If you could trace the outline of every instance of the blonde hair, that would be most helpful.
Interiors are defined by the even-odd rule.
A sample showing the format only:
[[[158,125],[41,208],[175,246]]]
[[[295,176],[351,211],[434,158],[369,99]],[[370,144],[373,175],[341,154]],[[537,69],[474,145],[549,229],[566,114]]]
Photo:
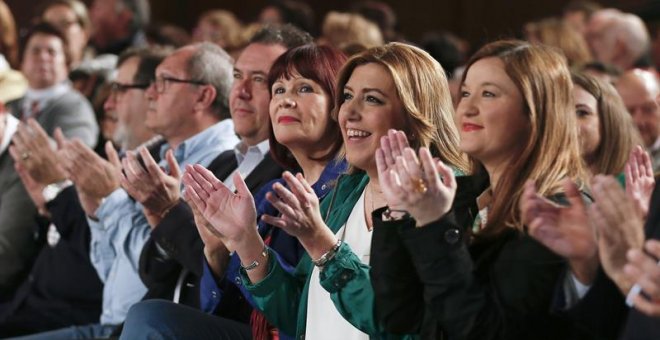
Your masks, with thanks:
[[[384,42],[382,34],[377,25],[367,20],[363,17],[357,14],[343,13],[332,11],[325,16],[322,28],[322,36],[331,45],[339,49],[344,49],[356,45],[360,45],[366,48],[370,48],[383,45]]]
[[[444,162],[466,173],[469,167],[467,160],[458,148],[459,136],[454,120],[454,111],[451,97],[445,73],[440,64],[424,51],[416,47],[401,43],[390,43],[383,46],[371,48],[349,59],[342,68],[337,79],[337,93],[333,118],[337,119],[339,109],[343,103],[343,95],[344,88],[356,67],[370,63],[374,63],[384,66],[389,72],[394,82],[398,96],[402,103],[405,115],[406,126],[397,128],[403,130],[408,137],[410,145],[413,149],[428,147],[434,155],[439,157]]]
[[[565,56],[570,66],[582,65],[592,60],[587,44],[583,36],[579,32],[564,21],[556,18],[548,18],[537,22],[529,24],[526,28],[528,34],[537,39],[539,43],[545,44],[559,49]]]
[[[600,142],[591,158],[587,165],[591,168],[596,170],[598,174],[616,175],[623,172],[631,150],[642,143],[641,139],[628,112],[621,98],[613,86],[587,74],[574,72],[571,77],[575,85],[583,89],[595,98],[597,102],[597,112],[599,119]]]
[[[199,21],[207,20],[212,26],[219,29],[218,35],[212,42],[216,43],[222,40],[225,44],[221,47],[227,50],[232,50],[238,48],[242,48],[245,44],[247,40],[245,40],[242,34],[243,26],[239,19],[231,12],[224,10],[211,10],[206,12],[201,16]]]
[[[46,11],[52,7],[61,5],[67,7],[74,13],[79,24],[83,30],[89,34],[91,31],[91,22],[88,11],[86,5],[82,2],[78,0],[53,0],[46,5],[43,9],[41,16],[43,17]]]
[[[522,96],[524,110],[529,118],[530,126],[529,136],[519,154],[514,156],[506,171],[498,181],[489,211],[487,226],[480,232],[480,236],[494,236],[510,226],[523,231],[518,208],[524,184],[529,179],[535,180],[538,192],[544,196],[549,196],[562,192],[561,181],[567,177],[582,185],[586,183],[587,175],[580,153],[577,124],[574,109],[571,77],[564,57],[548,46],[531,44],[523,41],[505,40],[484,45],[468,62],[462,82],[474,63],[485,58],[495,57],[503,61],[505,72],[516,85]],[[473,160],[475,167],[482,167],[478,161]]]

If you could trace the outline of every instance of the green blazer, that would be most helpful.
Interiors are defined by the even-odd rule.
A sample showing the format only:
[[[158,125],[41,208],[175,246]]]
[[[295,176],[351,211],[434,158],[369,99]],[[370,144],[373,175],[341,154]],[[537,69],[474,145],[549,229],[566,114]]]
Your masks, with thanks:
[[[330,294],[335,306],[342,316],[354,326],[369,335],[373,339],[413,339],[417,336],[394,336],[387,334],[375,317],[374,294],[369,275],[370,266],[363,264],[346,243],[342,243],[335,257],[326,264],[320,275],[320,283]],[[252,296],[257,306],[264,314],[268,320],[286,334],[295,334],[297,338],[304,338],[306,323],[307,303],[310,278],[314,267],[308,254],[304,254],[293,273],[286,272],[277,261],[269,261],[268,274],[263,280],[255,284],[251,283],[245,271],[241,269],[242,281]],[[363,191],[369,181],[368,176],[362,172],[356,174],[340,176],[334,190],[321,204],[321,212],[328,227],[335,233],[344,225]],[[275,258],[276,254],[269,248],[270,258]]]

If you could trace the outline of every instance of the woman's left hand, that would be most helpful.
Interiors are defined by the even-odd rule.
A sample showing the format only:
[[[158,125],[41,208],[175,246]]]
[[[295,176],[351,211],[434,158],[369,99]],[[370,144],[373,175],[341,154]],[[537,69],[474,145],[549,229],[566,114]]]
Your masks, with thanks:
[[[266,199],[282,214],[278,217],[263,214],[262,219],[267,223],[282,229],[299,240],[313,259],[317,258],[330,249],[336,242],[336,238],[324,222],[320,212],[319,200],[311,186],[299,172],[296,176],[287,171],[282,175],[289,189],[278,183],[273,184],[274,195],[272,192],[267,193]]]
[[[394,148],[386,146],[397,145],[402,136],[406,137],[403,132],[397,131],[393,136],[392,132],[381,140],[381,147],[376,154],[376,160],[379,176],[379,182],[390,209],[405,210],[416,220],[418,226],[424,226],[442,217],[451,209],[457,186],[452,170],[442,162],[434,159],[427,148],[420,148],[419,153],[419,159],[411,148],[398,146]]]
[[[645,219],[648,214],[651,196],[655,186],[655,181],[650,157],[642,147],[638,145],[631,151],[630,156],[625,168],[626,194],[632,201],[638,211]]]

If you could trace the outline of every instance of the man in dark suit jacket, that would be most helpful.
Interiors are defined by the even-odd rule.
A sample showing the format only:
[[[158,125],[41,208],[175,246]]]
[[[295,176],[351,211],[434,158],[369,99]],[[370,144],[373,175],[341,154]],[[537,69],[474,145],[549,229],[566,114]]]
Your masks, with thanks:
[[[11,139],[19,122],[12,116],[3,110],[5,109],[0,102],[0,303],[11,296],[24,275],[29,268],[36,250],[33,226],[36,214],[36,209],[29,197],[14,168],[14,162],[8,150]]]
[[[278,42],[260,41],[256,38],[243,52],[236,61],[234,69],[235,80],[229,97],[231,114],[235,125],[235,130],[241,140],[234,150],[228,151],[217,157],[208,167],[213,173],[227,185],[232,186],[232,175],[236,170],[243,175],[250,191],[254,194],[266,183],[273,179],[280,177],[284,169],[273,160],[268,152],[268,137],[270,129],[269,109],[270,93],[266,79],[270,67],[277,57],[287,50],[287,45]],[[145,299],[154,298],[163,298],[180,302],[199,309],[199,280],[202,275],[203,257],[229,260],[229,254],[225,248],[223,254],[207,254],[197,229],[191,209],[182,199],[167,205],[152,205],[146,200],[142,203],[148,209],[152,209],[152,215],[160,215],[159,223],[154,224],[150,239],[143,249],[140,261],[140,272],[142,280],[149,289]],[[240,292],[236,289],[233,293],[223,294],[226,303],[221,304],[218,313],[222,316],[245,322],[249,321],[249,309]]]
[[[52,26],[44,23],[35,26],[27,35],[21,50],[22,63],[21,70],[28,81],[28,89],[25,96],[6,104],[8,108],[18,119],[35,118],[51,137],[55,128],[60,126],[65,136],[78,138],[91,148],[96,145],[99,132],[99,128],[91,105],[85,97],[72,88],[67,79],[68,69],[66,52],[66,41],[59,31]]]

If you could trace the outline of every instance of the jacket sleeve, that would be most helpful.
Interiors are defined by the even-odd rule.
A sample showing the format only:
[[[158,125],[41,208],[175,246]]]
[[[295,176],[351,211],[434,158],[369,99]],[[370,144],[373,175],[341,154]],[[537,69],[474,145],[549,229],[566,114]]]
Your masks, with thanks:
[[[423,296],[423,286],[415,270],[411,257],[399,235],[398,226],[402,223],[411,223],[412,220],[386,222],[374,218],[374,227],[371,248],[371,267],[370,276],[375,295],[375,308],[376,314],[390,332],[396,334],[421,332],[425,306]],[[373,216],[380,216],[385,209],[381,209],[374,211]]]
[[[67,240],[67,242],[73,246],[75,250],[82,258],[89,259],[90,239],[90,232],[85,213],[81,206],[74,186],[70,186],[61,192],[51,201],[46,206],[51,215],[51,219],[62,238]]]
[[[153,242],[147,243],[152,247],[160,246],[168,256],[174,259],[182,266],[189,271],[195,274],[196,277],[202,277],[202,266],[200,260],[203,256],[203,243],[196,228],[192,211],[185,202],[180,201],[177,205],[169,211],[164,218],[152,232],[151,235]]]
[[[37,247],[34,236],[36,230],[34,227],[35,223],[36,209],[17,175],[8,187],[0,193],[0,294],[12,292],[14,286],[19,283],[23,272],[28,270]]]
[[[242,282],[252,296],[254,302],[259,310],[261,310],[268,320],[271,323],[281,330],[286,334],[296,334],[298,312],[299,308],[306,308],[306,306],[300,306],[307,270],[309,266],[308,259],[306,264],[304,258],[293,273],[289,273],[281,263],[279,257],[276,252],[268,248],[269,265],[267,276],[258,283],[252,283],[244,269],[240,269]]]

